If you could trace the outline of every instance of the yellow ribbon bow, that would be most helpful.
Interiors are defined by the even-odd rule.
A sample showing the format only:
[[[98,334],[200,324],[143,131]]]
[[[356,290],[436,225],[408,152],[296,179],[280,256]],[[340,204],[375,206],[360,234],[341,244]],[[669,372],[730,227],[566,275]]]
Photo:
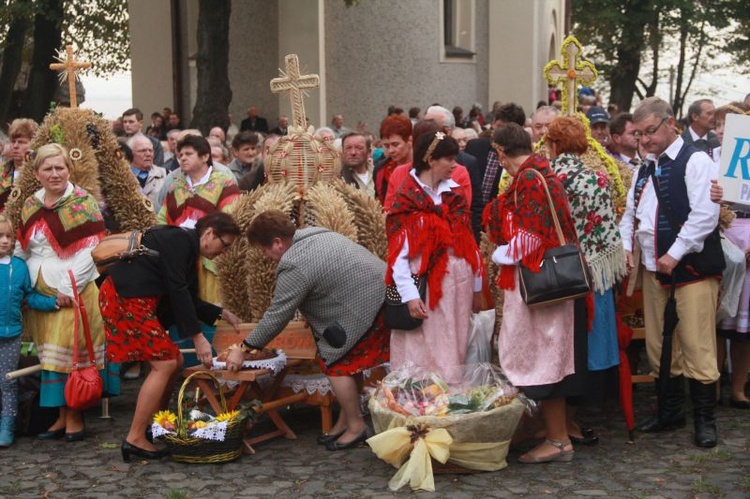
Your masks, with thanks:
[[[393,428],[368,439],[368,443],[376,455],[399,470],[389,482],[389,488],[395,492],[409,482],[413,490],[436,491],[433,477],[431,457],[443,464],[447,461],[450,455],[449,448],[453,441],[447,430],[440,428],[431,430],[426,424],[419,424]]]

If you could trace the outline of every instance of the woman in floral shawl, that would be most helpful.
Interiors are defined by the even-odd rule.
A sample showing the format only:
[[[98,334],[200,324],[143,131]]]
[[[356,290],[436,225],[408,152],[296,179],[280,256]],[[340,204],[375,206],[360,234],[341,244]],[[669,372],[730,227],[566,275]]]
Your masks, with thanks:
[[[479,252],[471,231],[469,207],[466,198],[456,192],[459,185],[451,179],[459,146],[456,141],[440,132],[422,134],[417,140],[411,172],[395,193],[395,200],[386,220],[389,245],[386,284],[395,284],[412,317],[423,320],[422,326],[410,331],[393,330],[391,338],[391,366],[397,370],[409,361],[429,371],[437,372],[449,381],[457,381],[463,378],[463,368],[455,369],[464,364],[467,350],[472,309],[478,310],[482,285]],[[422,300],[411,276],[427,274],[427,290],[426,303]]]
[[[84,424],[81,412],[65,406],[64,388],[73,363],[74,325],[76,314],[73,308],[73,290],[68,271],[72,270],[80,296],[87,313],[96,362],[105,383],[105,391],[113,395],[120,391],[116,376],[108,377],[105,369],[105,336],[98,304],[98,291],[94,281],[98,274],[90,254],[92,249],[104,234],[104,223],[95,197],[68,181],[72,164],[68,151],[58,144],[52,143],[40,147],[35,153],[32,167],[42,188],[26,199],[22,208],[16,255],[26,260],[32,284],[37,292],[46,296],[56,296],[60,309],[54,312],[27,311],[24,315],[24,329],[31,333],[38,350],[42,371],[41,395],[40,406],[59,407],[59,418],[47,431],[38,435],[40,439],[64,439],[70,443],[84,438]],[[85,342],[79,337],[80,360],[87,359]]]
[[[557,118],[549,125],[546,139],[552,160],[551,167],[565,187],[580,246],[591,273],[594,293],[594,305],[593,326],[588,333],[588,371],[586,402],[598,403],[607,396],[617,393],[617,374],[619,363],[619,353],[613,287],[627,272],[625,256],[618,228],[616,224],[609,179],[604,172],[591,170],[585,166],[580,157],[589,147],[583,123],[578,118],[561,116]],[[574,424],[569,429],[569,435],[575,443],[596,443],[596,437],[583,432]]]
[[[566,418],[566,397],[581,395],[584,388],[582,376],[586,370],[585,346],[586,314],[585,299],[573,300],[531,309],[525,304],[518,289],[517,278],[519,264],[532,271],[538,271],[546,251],[560,245],[544,188],[534,170],[542,174],[547,184],[566,243],[576,243],[577,239],[564,188],[544,157],[533,154],[530,137],[524,129],[514,123],[494,131],[492,143],[501,165],[513,178],[508,189],[485,208],[484,217],[490,239],[499,246],[491,257],[500,267],[498,286],[505,291],[502,323],[498,343],[500,363],[509,380],[532,399],[540,400],[547,439],[541,444],[518,459],[523,463],[534,463],[571,460],[575,452],[567,435]]]

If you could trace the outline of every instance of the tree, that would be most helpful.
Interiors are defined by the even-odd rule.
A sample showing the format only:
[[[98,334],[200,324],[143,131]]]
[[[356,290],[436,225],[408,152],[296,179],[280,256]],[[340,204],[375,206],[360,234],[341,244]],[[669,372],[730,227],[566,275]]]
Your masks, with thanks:
[[[228,73],[229,39],[229,21],[231,13],[231,0],[200,0],[199,5],[198,23],[197,86],[197,96],[191,126],[200,129],[206,136],[212,126],[220,126],[225,129],[229,126],[228,109],[232,96]]]
[[[4,124],[21,115],[40,121],[47,112],[57,87],[56,76],[49,68],[57,52],[70,42],[79,50],[79,57],[92,61],[94,74],[102,75],[129,68],[129,41],[127,7],[127,0],[0,0],[0,49],[2,53],[2,65],[0,69],[0,123]],[[28,82],[23,74],[28,72]]]
[[[662,58],[660,54],[668,47],[674,47],[679,55],[676,67],[675,87],[671,96],[675,113],[680,114],[686,96],[694,79],[710,62],[717,50],[730,49],[738,60],[750,60],[750,44],[746,31],[750,23],[750,11],[742,0],[633,0],[605,3],[600,0],[573,0],[574,31],[585,44],[593,48],[593,59],[610,85],[611,101],[621,109],[630,109],[635,94],[642,98],[656,93]],[[734,22],[734,36],[728,42],[730,22]],[[643,65],[644,61],[651,62],[647,70]]]

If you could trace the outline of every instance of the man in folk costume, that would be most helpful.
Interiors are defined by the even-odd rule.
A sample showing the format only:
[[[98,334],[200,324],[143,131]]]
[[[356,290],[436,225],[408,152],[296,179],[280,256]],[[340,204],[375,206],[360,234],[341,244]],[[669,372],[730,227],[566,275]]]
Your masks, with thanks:
[[[181,171],[175,175],[173,183],[169,185],[167,193],[157,217],[158,223],[190,228],[194,228],[197,220],[210,213],[218,210],[225,211],[239,198],[239,190],[233,174],[219,171],[212,166],[209,143],[205,138],[195,135],[187,135],[177,143],[177,155],[179,159]],[[221,298],[214,263],[202,257],[199,269],[199,298],[209,303],[219,303]]]
[[[667,399],[660,401],[660,414],[640,428],[646,432],[664,431],[685,426],[684,399],[684,376],[688,378],[694,411],[695,444],[702,447],[714,447],[718,441],[714,413],[716,383],[719,378],[716,359],[715,315],[722,263],[708,257],[715,238],[708,238],[716,229],[719,218],[719,206],[711,202],[709,194],[710,180],[717,177],[716,167],[708,155],[685,142],[676,132],[676,123],[670,104],[658,98],[652,97],[641,102],[635,110],[633,119],[641,147],[649,153],[633,182],[628,195],[626,210],[620,227],[630,269],[640,262],[646,267],[643,274],[644,308],[647,352],[653,375],[659,374],[665,306],[669,292],[668,284],[675,280],[678,324],[674,334],[675,339]],[[641,262],[634,261],[636,245],[642,249]]]

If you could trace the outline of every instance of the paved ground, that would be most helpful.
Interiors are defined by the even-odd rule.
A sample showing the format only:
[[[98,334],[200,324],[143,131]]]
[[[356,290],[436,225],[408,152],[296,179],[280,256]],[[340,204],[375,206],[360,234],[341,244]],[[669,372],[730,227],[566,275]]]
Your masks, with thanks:
[[[396,470],[377,459],[367,447],[345,452],[329,452],[315,443],[320,421],[317,411],[304,407],[294,408],[286,418],[298,434],[299,440],[277,439],[258,445],[256,455],[247,455],[235,462],[221,465],[189,465],[169,461],[123,463],[118,449],[133,410],[138,381],[124,382],[124,394],[110,402],[112,420],[98,419],[98,410],[87,413],[88,438],[80,443],[45,442],[22,436],[11,449],[0,452],[0,497],[100,498],[119,497],[169,498],[222,497],[383,497],[415,495],[407,489],[391,494],[386,484]],[[703,450],[691,445],[692,427],[661,436],[641,435],[634,446],[626,444],[626,434],[619,410],[614,406],[603,409],[581,411],[581,419],[595,428],[602,439],[598,446],[578,448],[574,461],[566,464],[520,465],[515,459],[527,446],[511,450],[508,468],[498,472],[467,475],[437,475],[435,497],[571,497],[594,496],[643,498],[648,497],[682,498],[705,497],[750,498],[750,411],[718,407],[720,445],[713,450]],[[642,419],[653,403],[653,389],[641,386],[636,392],[636,412]]]

